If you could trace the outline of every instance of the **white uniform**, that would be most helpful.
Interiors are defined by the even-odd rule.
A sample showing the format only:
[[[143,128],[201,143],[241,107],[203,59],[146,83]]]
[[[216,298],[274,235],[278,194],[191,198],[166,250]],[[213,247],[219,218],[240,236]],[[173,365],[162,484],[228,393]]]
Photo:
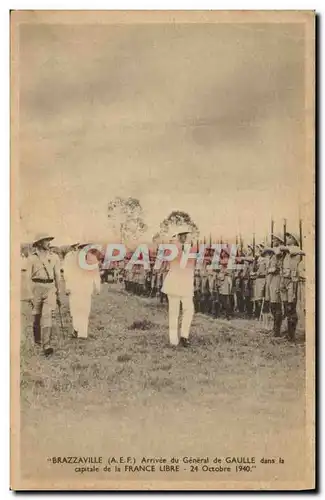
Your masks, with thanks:
[[[74,330],[78,333],[78,337],[87,338],[88,334],[88,324],[91,307],[91,300],[94,289],[100,292],[100,278],[99,267],[93,270],[82,269],[78,261],[78,252],[72,251],[66,255],[64,265],[64,273],[66,284],[66,289],[70,291],[69,299],[70,305],[70,312],[72,319]]]
[[[178,325],[180,310],[180,306],[182,303],[182,314],[181,337],[188,339],[190,327],[194,312],[193,295],[194,297],[194,277],[195,259],[189,259],[186,268],[180,268],[181,245],[178,242],[179,252],[179,257],[170,262],[170,268],[163,283],[162,292],[168,295],[169,311],[169,333],[170,343],[173,345],[178,345],[179,341],[178,330]]]

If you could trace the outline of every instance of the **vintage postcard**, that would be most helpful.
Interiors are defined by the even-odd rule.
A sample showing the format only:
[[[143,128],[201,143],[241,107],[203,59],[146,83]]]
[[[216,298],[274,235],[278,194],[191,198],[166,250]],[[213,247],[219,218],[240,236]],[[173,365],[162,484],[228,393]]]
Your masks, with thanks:
[[[315,489],[315,160],[315,12],[308,11],[12,11],[11,20],[11,486],[12,490],[301,490]]]

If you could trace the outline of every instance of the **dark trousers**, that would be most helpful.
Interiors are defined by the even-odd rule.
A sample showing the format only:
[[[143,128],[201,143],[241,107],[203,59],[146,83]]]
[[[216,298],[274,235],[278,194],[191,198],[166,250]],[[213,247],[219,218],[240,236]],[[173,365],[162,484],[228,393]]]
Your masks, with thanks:
[[[223,295],[221,293],[219,298],[220,300],[221,311],[224,316],[228,319],[230,318],[232,314],[231,297],[230,295]]]
[[[244,313],[245,307],[244,297],[243,296],[241,291],[237,291],[236,293],[237,303],[238,312],[240,313]]]
[[[253,313],[253,303],[250,296],[245,296],[244,299],[244,311],[245,315],[250,319]]]
[[[195,290],[194,293],[194,309],[195,313],[201,312],[200,311],[200,294],[199,290]]]

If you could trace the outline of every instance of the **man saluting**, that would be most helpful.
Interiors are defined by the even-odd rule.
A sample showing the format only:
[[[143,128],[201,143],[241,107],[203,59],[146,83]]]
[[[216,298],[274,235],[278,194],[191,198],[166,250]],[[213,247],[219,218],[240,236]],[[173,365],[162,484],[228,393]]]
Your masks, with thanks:
[[[189,333],[194,311],[194,305],[193,301],[194,291],[194,271],[196,260],[192,258],[187,261],[183,268],[181,264],[181,260],[185,244],[190,233],[189,229],[185,227],[179,227],[172,237],[172,242],[176,245],[178,252],[177,258],[170,262],[169,270],[163,283],[162,292],[168,296],[169,312],[169,338],[171,346],[176,346],[180,343],[184,348],[190,346],[189,337]],[[182,314],[181,337],[178,336],[178,324],[181,304],[183,316]]]
[[[34,315],[33,328],[34,340],[36,344],[42,345],[45,356],[49,356],[53,354],[53,348],[51,347],[52,327],[52,312],[56,307],[61,305],[59,284],[60,282],[60,260],[58,256],[50,251],[50,242],[55,238],[47,234],[38,234],[33,241],[33,250],[28,259],[27,270],[27,293],[28,299],[33,309],[33,317]]]

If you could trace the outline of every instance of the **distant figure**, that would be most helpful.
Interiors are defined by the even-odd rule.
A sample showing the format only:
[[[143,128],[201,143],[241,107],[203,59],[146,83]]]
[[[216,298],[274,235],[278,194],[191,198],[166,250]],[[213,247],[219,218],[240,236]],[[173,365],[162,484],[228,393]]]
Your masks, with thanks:
[[[90,243],[77,244],[72,246],[72,250],[66,255],[65,260],[64,273],[66,284],[66,293],[69,297],[70,309],[70,313],[72,318],[73,330],[72,337],[86,339],[88,336],[88,325],[91,306],[91,301],[94,290],[99,294],[101,281],[99,269],[99,261],[95,252],[91,250],[86,254],[86,263],[89,265],[97,265],[93,270],[88,270],[81,267],[79,260],[79,254],[82,249]]]
[[[263,250],[265,245],[261,243],[256,246],[256,253],[254,266],[254,270],[251,274],[251,278],[254,279],[254,298],[255,308],[254,313],[257,320],[260,318],[261,311],[263,300],[265,297],[266,279],[268,263],[268,259],[266,257],[262,257]]]
[[[283,255],[280,249],[280,245],[284,245],[284,241],[280,234],[272,235],[273,251],[268,265],[267,274],[268,272],[266,285],[267,287],[267,295],[270,301],[270,308],[273,319],[273,333],[275,337],[279,337],[281,335],[282,315],[282,307],[280,291],[281,277],[281,272]]]
[[[183,246],[186,242],[191,230],[184,228],[179,228],[172,237],[179,250],[179,256],[170,262],[170,267],[163,284],[162,292],[168,296],[169,310],[169,339],[172,346],[177,346],[180,342],[182,346],[186,347],[190,345],[189,338],[189,333],[194,311],[194,305],[193,301],[194,291],[194,271],[196,259],[188,259],[186,267],[180,268],[180,262]],[[179,340],[178,333],[178,326],[181,304],[182,306],[182,316],[181,335]]]
[[[37,345],[42,343],[45,356],[49,356],[54,353],[51,346],[52,328],[52,313],[56,305],[61,306],[60,297],[60,290],[59,286],[60,280],[60,260],[58,256],[50,251],[50,241],[55,238],[47,234],[39,234],[35,239],[33,243],[33,251],[28,260],[27,272],[27,281],[28,299],[32,306],[34,318],[33,325],[34,340]]]

